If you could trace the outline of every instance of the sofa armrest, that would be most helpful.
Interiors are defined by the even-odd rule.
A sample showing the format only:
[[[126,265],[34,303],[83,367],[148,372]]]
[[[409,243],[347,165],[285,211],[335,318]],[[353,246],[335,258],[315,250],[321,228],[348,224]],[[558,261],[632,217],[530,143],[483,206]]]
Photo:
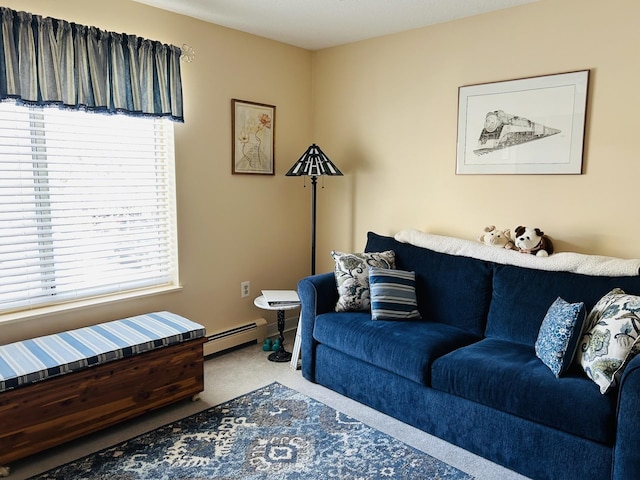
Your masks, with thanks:
[[[640,448],[638,448],[638,435],[640,431],[640,394],[640,354],[628,363],[621,380],[618,394],[617,427],[616,443],[614,449],[612,480],[622,480],[634,478],[640,478]]]
[[[323,313],[334,311],[338,296],[334,273],[332,272],[303,278],[298,284],[298,292],[301,302],[301,314],[300,318],[301,338],[302,373],[305,379],[315,382],[315,342],[313,339],[313,332],[316,316]]]

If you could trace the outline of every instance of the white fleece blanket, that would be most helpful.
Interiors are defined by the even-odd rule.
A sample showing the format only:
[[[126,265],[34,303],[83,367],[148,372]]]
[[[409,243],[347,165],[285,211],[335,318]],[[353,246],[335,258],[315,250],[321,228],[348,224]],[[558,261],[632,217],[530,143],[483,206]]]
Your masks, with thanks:
[[[497,263],[551,271],[564,271],[597,276],[636,276],[640,274],[640,259],[625,259],[594,255],[589,255],[570,252],[559,252],[546,257],[541,257],[512,250],[489,246],[479,242],[432,234],[410,229],[399,231],[395,236],[396,240],[442,253],[470,257]]]

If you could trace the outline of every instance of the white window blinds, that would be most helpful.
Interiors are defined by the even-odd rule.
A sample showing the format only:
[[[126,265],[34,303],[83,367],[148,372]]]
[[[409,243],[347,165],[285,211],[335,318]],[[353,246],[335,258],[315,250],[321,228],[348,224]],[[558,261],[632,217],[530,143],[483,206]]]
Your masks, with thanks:
[[[177,284],[177,259],[173,143],[173,127],[168,120],[117,115],[103,115],[49,108],[17,106],[11,103],[0,103],[0,313],[71,301],[147,287]]]

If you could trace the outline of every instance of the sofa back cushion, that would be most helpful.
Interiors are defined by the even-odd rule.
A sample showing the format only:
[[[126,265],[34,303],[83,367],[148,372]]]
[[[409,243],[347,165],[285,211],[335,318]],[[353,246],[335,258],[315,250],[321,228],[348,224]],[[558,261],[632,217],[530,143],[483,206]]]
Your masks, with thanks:
[[[492,265],[486,261],[440,253],[424,248],[400,242],[391,237],[381,236],[369,231],[366,252],[377,252],[391,250],[395,251],[396,268],[402,270],[415,271],[417,304],[423,320],[442,322],[462,329],[479,336],[484,332],[491,298],[492,278]]]
[[[493,292],[487,323],[486,336],[534,346],[543,320],[548,310],[558,296],[570,303],[584,302],[586,311],[590,311],[600,298],[616,287],[622,288],[626,293],[640,294],[640,276],[630,277],[616,277],[594,276],[565,272],[556,272],[503,265],[494,265]]]

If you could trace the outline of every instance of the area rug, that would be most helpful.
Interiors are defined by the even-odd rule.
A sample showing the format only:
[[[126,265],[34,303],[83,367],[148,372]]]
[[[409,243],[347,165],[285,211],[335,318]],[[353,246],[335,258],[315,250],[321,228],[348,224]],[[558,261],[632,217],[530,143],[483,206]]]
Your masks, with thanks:
[[[30,480],[128,480],[281,479],[330,479],[335,480],[406,479],[468,480],[473,478],[465,473],[325,405],[278,383],[274,383],[255,391],[49,471]]]

